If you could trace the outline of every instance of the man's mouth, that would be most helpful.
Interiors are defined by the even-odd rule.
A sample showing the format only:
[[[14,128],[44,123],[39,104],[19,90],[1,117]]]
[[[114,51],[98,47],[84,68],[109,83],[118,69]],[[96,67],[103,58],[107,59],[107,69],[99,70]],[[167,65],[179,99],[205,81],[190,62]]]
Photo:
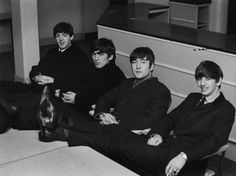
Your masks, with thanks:
[[[64,44],[64,42],[59,42],[59,44],[63,46]]]
[[[203,91],[206,91],[207,89],[207,87],[201,87],[202,92]]]

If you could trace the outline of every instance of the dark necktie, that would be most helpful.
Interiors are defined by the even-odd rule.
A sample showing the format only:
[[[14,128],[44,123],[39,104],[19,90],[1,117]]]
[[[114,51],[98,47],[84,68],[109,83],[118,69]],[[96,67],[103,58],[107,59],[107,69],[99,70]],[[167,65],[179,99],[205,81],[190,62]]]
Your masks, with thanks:
[[[196,106],[196,107],[200,107],[200,106],[204,105],[204,104],[206,100],[204,96],[198,103]]]

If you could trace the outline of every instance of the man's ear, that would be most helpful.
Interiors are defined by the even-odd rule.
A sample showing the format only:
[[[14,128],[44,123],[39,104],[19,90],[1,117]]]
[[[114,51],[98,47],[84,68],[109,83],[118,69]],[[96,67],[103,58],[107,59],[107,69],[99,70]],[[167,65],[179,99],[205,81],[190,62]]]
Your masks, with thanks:
[[[222,82],[222,78],[220,78],[216,84],[218,87],[220,86]]]
[[[113,60],[113,55],[111,55],[108,59],[109,61]]]
[[[153,71],[154,67],[154,66],[153,62],[150,66],[150,70]]]
[[[74,35],[73,34],[70,38],[72,41],[74,39]]]

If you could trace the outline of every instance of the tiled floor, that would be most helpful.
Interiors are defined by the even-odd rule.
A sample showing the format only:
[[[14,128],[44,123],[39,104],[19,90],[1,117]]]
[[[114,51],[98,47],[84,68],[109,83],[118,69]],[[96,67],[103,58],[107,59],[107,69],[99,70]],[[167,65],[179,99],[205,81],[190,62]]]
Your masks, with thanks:
[[[72,147],[68,147],[67,142],[61,142],[57,141],[48,143],[40,142],[38,139],[38,131],[20,131],[11,129],[7,132],[0,135],[0,176],[63,176],[67,175],[72,176],[112,176],[136,176],[138,175],[92,149],[88,147],[84,146]]]

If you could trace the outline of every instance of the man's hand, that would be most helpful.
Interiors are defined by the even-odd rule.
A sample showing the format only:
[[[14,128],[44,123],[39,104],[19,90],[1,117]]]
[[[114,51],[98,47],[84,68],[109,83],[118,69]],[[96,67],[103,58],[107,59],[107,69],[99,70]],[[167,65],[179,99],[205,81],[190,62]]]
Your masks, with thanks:
[[[103,113],[99,115],[101,121],[100,124],[105,125],[115,124],[119,124],[119,122],[116,118],[116,117],[109,113]]]
[[[56,89],[55,92],[55,96],[59,98],[60,96],[60,92],[61,90],[60,89]]]
[[[153,134],[153,136],[152,134],[150,138],[149,138],[147,143],[148,145],[157,146],[163,142],[161,141],[163,141],[161,136],[158,134]]]
[[[40,85],[44,85],[50,83],[54,83],[54,78],[53,78],[49,76],[42,75],[38,74],[40,75],[36,75],[33,79],[36,83]]]
[[[62,93],[62,95],[61,99],[62,99],[64,103],[69,103],[74,104],[75,102],[76,93],[69,91],[65,93]]]
[[[183,167],[185,164],[187,160],[188,159],[182,158],[184,157],[180,154],[182,153],[179,154],[175,157],[172,159],[171,160],[166,167],[165,172],[167,176],[176,176]]]
[[[148,129],[140,130],[132,130],[133,133],[140,135],[147,135],[147,133],[152,129],[150,128],[146,128]]]
[[[92,104],[94,105],[91,105],[91,111],[90,109],[89,114],[90,116],[94,116],[96,104]]]

